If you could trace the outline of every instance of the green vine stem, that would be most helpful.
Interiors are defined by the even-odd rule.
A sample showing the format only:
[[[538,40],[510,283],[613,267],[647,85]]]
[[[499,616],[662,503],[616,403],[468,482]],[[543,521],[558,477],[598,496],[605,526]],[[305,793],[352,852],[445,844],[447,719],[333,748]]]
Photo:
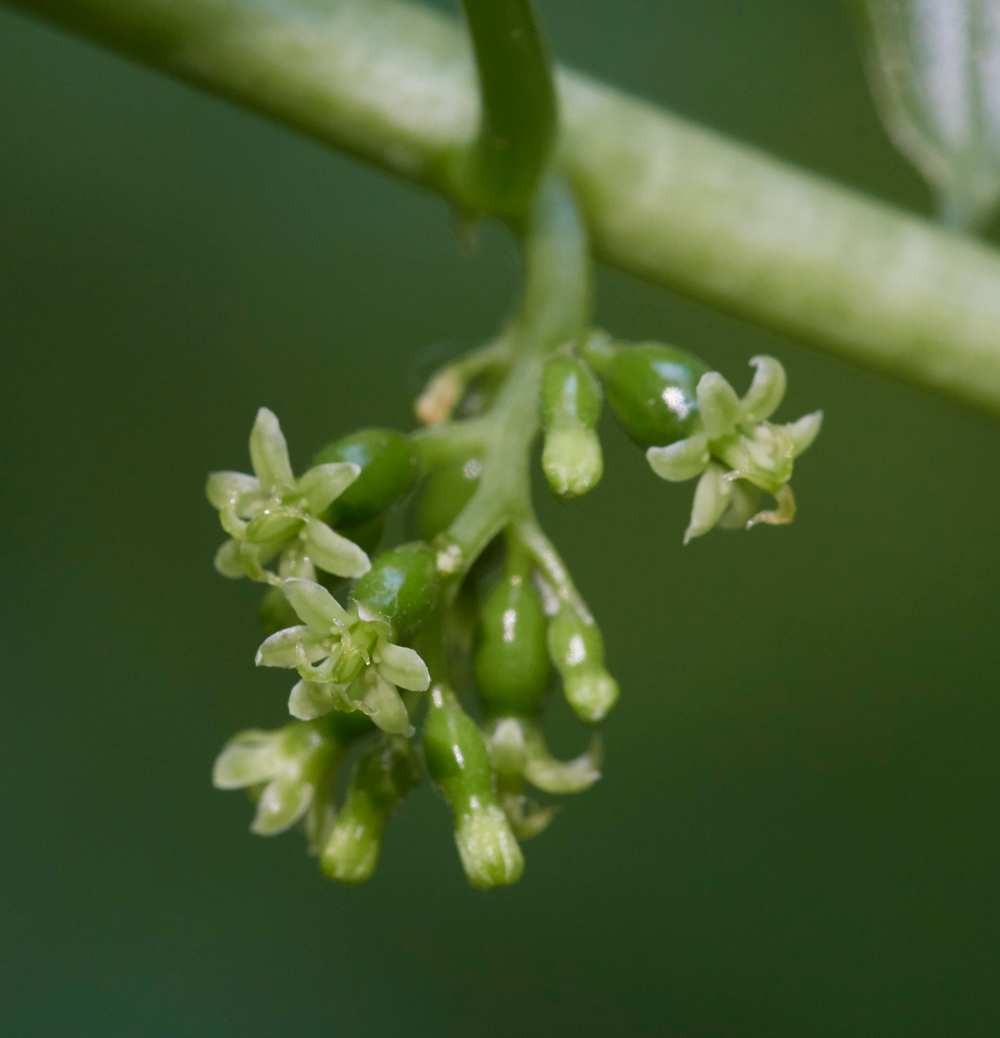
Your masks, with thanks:
[[[556,139],[557,114],[551,62],[532,0],[462,0],[475,51],[481,99],[480,129],[475,145],[465,156],[460,175],[466,177],[468,193],[480,209],[516,219],[522,216]]]
[[[441,538],[442,570],[463,575],[494,536],[510,523],[533,522],[529,481],[531,448],[539,432],[538,391],[544,359],[557,346],[582,338],[591,317],[591,270],[587,237],[574,196],[565,182],[551,175],[540,184],[533,201],[524,242],[525,291],[521,309],[506,337],[512,356],[510,371],[486,416],[432,426],[413,435],[425,467],[445,459],[465,457],[470,449],[482,451],[482,474],[474,496]]]
[[[583,206],[597,256],[609,262],[847,358],[1000,415],[1000,257],[995,250],[768,157],[578,75],[562,72],[557,77],[562,128],[559,156]],[[332,0],[322,5],[296,0],[259,9],[233,0],[7,0],[331,144],[474,209],[477,204],[455,173],[454,156],[475,139],[477,114],[475,72],[468,42],[455,22],[411,3]]]

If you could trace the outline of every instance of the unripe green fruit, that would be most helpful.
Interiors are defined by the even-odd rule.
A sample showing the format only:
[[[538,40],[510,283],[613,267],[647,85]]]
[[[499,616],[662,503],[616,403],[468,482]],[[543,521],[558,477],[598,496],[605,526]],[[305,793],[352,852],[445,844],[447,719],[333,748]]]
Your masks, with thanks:
[[[477,685],[488,711],[494,716],[512,715],[531,716],[538,710],[549,682],[551,668],[546,641],[547,619],[540,598],[527,576],[503,577],[482,607],[474,665]]]
[[[362,469],[360,475],[333,503],[324,519],[335,527],[357,527],[378,516],[410,489],[417,476],[418,458],[410,440],[403,434],[394,429],[372,428],[361,430],[328,445],[315,456],[312,465],[351,461]]]
[[[604,377],[607,399],[627,435],[641,447],[664,446],[685,438],[701,428],[696,389],[699,379],[710,370],[701,360],[682,350],[656,343],[645,343],[619,349],[608,365]]]
[[[416,542],[381,553],[373,560],[371,570],[360,578],[351,594],[354,601],[387,620],[397,635],[423,620],[436,604],[440,590],[440,580],[434,552],[425,544]]]
[[[477,457],[448,463],[434,470],[426,480],[417,513],[417,527],[420,538],[429,541],[446,529],[470,500],[479,484],[483,464]]]

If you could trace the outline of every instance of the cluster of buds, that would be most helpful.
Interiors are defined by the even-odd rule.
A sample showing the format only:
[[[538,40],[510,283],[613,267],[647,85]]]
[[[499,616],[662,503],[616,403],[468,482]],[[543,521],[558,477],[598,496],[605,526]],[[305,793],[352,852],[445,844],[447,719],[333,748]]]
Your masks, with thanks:
[[[470,884],[483,889],[512,884],[525,865],[520,843],[547,828],[558,808],[535,798],[584,792],[600,778],[602,746],[599,728],[619,697],[619,685],[606,669],[601,632],[556,554],[519,499],[500,526],[481,508],[494,540],[476,559],[455,554],[456,532],[485,495],[517,484],[507,469],[522,462],[504,457],[503,443],[454,435],[452,450],[420,452],[428,440],[385,429],[364,429],[324,448],[297,480],[276,417],[261,408],[249,440],[254,475],[226,472],[210,475],[207,492],[229,537],[215,558],[219,572],[268,584],[258,617],[265,635],[255,662],[296,672],[287,702],[292,721],[276,731],[246,730],[229,741],[216,762],[214,780],[219,789],[247,788],[257,805],[252,832],[270,836],[301,822],[326,877],[355,884],[373,875],[386,823],[411,789],[427,776],[450,806],[458,855]],[[794,459],[811,444],[821,426],[819,412],[782,426],[769,421],[785,393],[785,371],[774,358],[756,357],[753,383],[741,399],[722,376],[681,350],[657,344],[624,345],[596,332],[580,349],[571,343],[550,355],[542,371],[537,421],[544,435],[542,466],[552,491],[563,501],[578,497],[597,485],[604,467],[596,427],[605,398],[628,436],[644,449],[654,473],[671,482],[699,477],[685,543],[715,527],[790,522],[795,512],[789,483]],[[509,353],[494,345],[434,380],[417,413],[435,425],[459,405],[468,416],[488,406]],[[555,685],[591,734],[585,751],[568,762],[551,755],[544,736],[543,712]],[[417,539],[379,552],[386,516],[418,483],[420,492],[411,520]],[[776,497],[774,510],[757,511],[762,491]]]

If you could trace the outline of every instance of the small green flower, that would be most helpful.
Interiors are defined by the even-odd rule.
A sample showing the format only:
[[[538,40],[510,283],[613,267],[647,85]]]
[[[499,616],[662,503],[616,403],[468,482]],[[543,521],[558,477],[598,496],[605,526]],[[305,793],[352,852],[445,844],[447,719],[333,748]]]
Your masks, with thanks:
[[[303,624],[277,632],[262,643],[256,657],[257,665],[296,668],[302,680],[292,689],[288,707],[293,716],[303,719],[319,718],[333,710],[361,710],[388,734],[411,735],[413,730],[398,687],[413,691],[425,691],[431,683],[427,668],[417,651],[391,643],[391,627],[382,619],[370,614],[362,615],[356,603],[346,610],[323,586],[303,578],[287,578],[281,586]]]
[[[758,523],[781,524],[793,521],[796,501],[789,485],[794,460],[812,444],[820,429],[823,416],[821,410],[782,426],[766,421],[779,405],[785,393],[786,378],[783,366],[774,358],[760,355],[749,362],[757,369],[748,392],[741,400],[723,376],[714,371],[701,376],[697,386],[697,397],[702,429],[684,439],[662,447],[649,447],[646,456],[655,474],[668,481],[684,481],[700,474],[684,544],[717,526],[749,528]],[[757,512],[761,489],[777,499],[777,510]]]
[[[211,473],[206,486],[207,499],[219,511],[221,524],[230,537],[218,550],[214,566],[225,576],[236,578],[246,575],[254,580],[276,584],[288,576],[315,578],[317,568],[341,577],[359,577],[370,569],[369,557],[354,543],[338,534],[319,518],[357,478],[361,470],[353,463],[345,462],[317,465],[296,480],[291,469],[286,442],[276,417],[269,409],[260,407],[248,442],[254,475],[228,471]],[[277,575],[263,568],[275,555],[281,555]]]
[[[257,808],[251,831],[259,835],[275,835],[286,830],[305,816],[311,841],[318,839],[332,820],[331,788],[334,775],[343,755],[344,747],[323,722],[296,721],[274,731],[253,729],[240,732],[228,742],[215,762],[212,781],[216,788],[227,790],[249,787],[256,792]]]

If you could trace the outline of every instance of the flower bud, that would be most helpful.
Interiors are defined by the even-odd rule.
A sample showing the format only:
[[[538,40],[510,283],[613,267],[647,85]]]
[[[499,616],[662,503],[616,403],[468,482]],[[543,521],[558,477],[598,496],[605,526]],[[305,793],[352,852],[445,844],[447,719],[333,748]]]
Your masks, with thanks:
[[[433,551],[426,544],[415,542],[382,553],[374,559],[371,570],[358,581],[352,593],[352,598],[358,605],[360,611],[385,620],[397,636],[422,621],[437,603],[440,587],[440,579]]]
[[[608,401],[620,424],[628,436],[641,447],[664,446],[689,436],[700,429],[697,393],[698,382],[709,369],[701,360],[680,349],[656,343],[645,343],[618,349],[608,363],[603,378]]]
[[[420,779],[420,772],[416,757],[408,740],[395,737],[383,742],[360,757],[355,767],[343,806],[327,836],[320,857],[322,872],[330,879],[353,884],[365,882],[374,873],[380,850],[384,825],[391,814]]]
[[[447,463],[435,469],[427,479],[423,489],[417,514],[417,530],[422,539],[430,541],[448,527],[469,501],[477,488],[482,471],[482,462],[477,458],[473,458]]]
[[[543,469],[553,493],[565,500],[582,495],[595,486],[603,474],[603,461],[599,439],[594,430],[601,408],[602,397],[600,385],[586,364],[574,357],[563,355],[550,360],[544,372],[542,386],[542,420],[546,432],[542,458]]]
[[[336,527],[357,527],[377,517],[410,489],[417,475],[418,459],[412,444],[404,434],[392,429],[371,428],[358,431],[329,445],[319,452],[313,460],[313,466],[335,462],[351,462],[361,469],[360,475],[333,503],[325,520]]]
[[[590,724],[601,721],[615,704],[620,692],[618,684],[605,669],[603,640],[594,619],[569,602],[564,602],[548,627],[548,646],[551,657],[562,678],[566,699],[579,717]]]
[[[489,713],[494,716],[514,715],[531,716],[538,710],[549,682],[551,667],[546,644],[547,621],[542,603],[528,575],[504,575],[482,606],[474,663],[477,686]]]
[[[523,871],[523,855],[495,793],[493,770],[488,752],[479,729],[463,710],[452,692],[437,685],[431,692],[428,715],[424,725],[424,753],[430,775],[450,804],[454,813],[456,845],[469,883],[480,890],[516,883]]]

